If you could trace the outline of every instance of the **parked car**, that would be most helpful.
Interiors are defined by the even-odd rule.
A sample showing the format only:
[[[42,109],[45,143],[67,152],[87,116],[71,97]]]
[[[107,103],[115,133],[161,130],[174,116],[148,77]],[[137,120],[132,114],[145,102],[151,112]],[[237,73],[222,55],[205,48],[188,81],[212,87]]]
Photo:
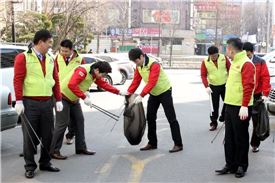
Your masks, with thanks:
[[[269,72],[271,77],[275,77],[275,51],[271,51],[273,52],[268,53],[264,56],[261,58],[265,60],[268,67]]]
[[[113,85],[117,84],[121,84],[122,76],[119,69],[118,64],[114,62],[109,62],[110,66],[111,64],[112,69],[112,73],[109,73],[105,78],[105,79],[109,84]],[[100,61],[104,61],[106,60],[97,57],[92,54],[81,54],[81,55],[85,60],[87,64],[90,63],[92,63]],[[102,89],[98,87],[98,90],[102,91]]]
[[[134,75],[134,71],[135,67],[134,67],[132,62],[129,60],[128,55],[127,53],[104,53],[102,54],[95,54],[95,56],[104,60],[111,63],[112,62],[113,62],[117,63],[120,71],[122,75],[122,79],[120,83],[120,84],[124,84],[125,83],[127,79],[132,79]]]
[[[254,53],[254,55],[257,55],[259,57],[263,57],[267,54],[265,53],[256,53],[258,52]]]
[[[14,60],[16,55],[28,49],[27,46],[22,46],[8,45],[4,45],[0,44],[0,50],[1,62],[0,75],[2,79],[2,84],[10,89],[13,101],[13,106],[15,103],[15,94],[13,85],[14,65]]]
[[[15,110],[12,106],[12,98],[10,89],[6,86],[1,85],[1,93],[0,91],[1,99],[1,131],[6,130],[12,128],[14,128],[17,124],[18,116]]]

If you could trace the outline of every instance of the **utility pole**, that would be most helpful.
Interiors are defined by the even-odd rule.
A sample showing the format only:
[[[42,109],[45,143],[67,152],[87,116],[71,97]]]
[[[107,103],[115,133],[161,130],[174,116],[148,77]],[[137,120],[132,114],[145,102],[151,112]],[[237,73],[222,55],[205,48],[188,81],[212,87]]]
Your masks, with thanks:
[[[162,11],[159,7],[160,14],[159,25],[158,26],[159,30],[158,39],[158,49],[157,56],[158,58],[160,54],[161,44],[161,29],[162,15]]]
[[[100,33],[99,29],[98,14],[99,2],[100,1],[96,0],[96,16],[95,14],[96,18],[96,25],[97,39],[97,44],[96,53],[99,53],[100,41]]]
[[[130,30],[131,26],[131,0],[129,0],[128,3],[128,27]]]
[[[12,23],[11,21],[12,25],[12,42],[15,43],[16,41],[15,26],[15,18],[14,9],[14,5],[12,5],[16,2],[12,1],[11,2],[11,19]]]
[[[216,2],[216,12],[215,27],[215,45],[218,46],[219,46],[218,43],[218,25],[219,13],[218,2]]]
[[[14,8],[14,4],[17,4],[22,3],[22,0],[14,0],[10,1],[11,5],[10,3],[11,7],[11,17],[12,31],[12,42],[16,42],[16,36],[15,21],[15,15]]]
[[[266,0],[266,22],[267,20],[266,24],[267,28],[266,26],[266,50],[265,50],[267,54],[268,50],[270,37],[270,13],[269,4],[269,0]]]

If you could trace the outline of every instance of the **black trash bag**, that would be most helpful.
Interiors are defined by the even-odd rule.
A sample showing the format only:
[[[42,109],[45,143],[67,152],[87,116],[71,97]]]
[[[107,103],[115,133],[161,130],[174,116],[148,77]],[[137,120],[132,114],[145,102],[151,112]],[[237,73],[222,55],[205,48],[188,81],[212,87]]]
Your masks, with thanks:
[[[262,99],[255,101],[254,104],[252,112],[253,115],[255,115],[255,117],[258,122],[255,128],[255,131],[258,138],[262,141],[264,141],[268,136],[269,138],[270,132],[269,115],[267,110],[265,104],[264,104]]]
[[[141,141],[144,134],[145,129],[146,125],[146,121],[145,116],[143,105],[142,103],[136,104],[133,103],[133,102],[137,95],[138,96],[137,94],[133,94],[129,96],[126,96],[126,101],[124,114],[124,134],[128,141],[131,145],[138,145]]]

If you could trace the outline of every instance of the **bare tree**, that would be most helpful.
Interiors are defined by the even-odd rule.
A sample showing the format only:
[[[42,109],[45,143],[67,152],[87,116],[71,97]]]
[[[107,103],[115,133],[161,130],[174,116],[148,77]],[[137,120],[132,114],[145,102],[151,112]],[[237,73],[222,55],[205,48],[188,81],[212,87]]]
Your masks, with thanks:
[[[94,34],[96,35],[97,39],[97,47],[96,51],[97,53],[99,52],[100,42],[100,35],[104,32],[106,32],[106,29],[109,27],[113,20],[112,21],[111,17],[108,17],[109,10],[111,2],[107,0],[96,0],[92,3],[96,6],[90,12],[89,10],[85,16],[85,21],[87,25],[87,27],[91,29]]]
[[[48,16],[52,21],[54,26],[53,29],[55,41],[54,50],[56,50],[60,41],[66,38],[71,38],[77,44],[82,42],[88,37],[92,30],[89,26],[88,22],[85,21],[87,16],[86,15],[94,11],[98,8],[97,5],[90,0],[53,0],[55,1],[49,0],[45,0],[44,3],[44,7],[43,12],[48,15]]]

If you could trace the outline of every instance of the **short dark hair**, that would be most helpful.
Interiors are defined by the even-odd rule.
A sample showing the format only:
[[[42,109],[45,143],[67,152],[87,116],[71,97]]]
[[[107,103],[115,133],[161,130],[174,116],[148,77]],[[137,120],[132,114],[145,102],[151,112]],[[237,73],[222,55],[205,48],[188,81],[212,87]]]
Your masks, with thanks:
[[[219,50],[216,46],[212,45],[214,46],[210,46],[208,49],[208,54],[211,55],[215,54],[219,52]]]
[[[130,50],[128,54],[129,58],[131,61],[135,61],[135,60],[140,58],[141,55],[145,55],[144,54],[140,48],[134,48]]]
[[[62,41],[61,40],[60,46],[63,47],[71,49],[73,48],[73,44],[71,40],[67,39],[66,39]]]
[[[254,52],[255,48],[254,50],[254,45],[253,44],[249,42],[245,42],[243,45],[243,50],[247,51]]]
[[[243,47],[243,43],[240,38],[229,38],[231,39],[227,40],[227,44],[230,45],[235,49],[239,51],[242,51]]]
[[[108,62],[103,61],[99,61],[91,65],[91,71],[95,69],[99,69],[99,73],[110,73],[112,72],[112,68]]]
[[[45,42],[49,39],[52,38],[52,34],[47,30],[45,29],[41,29],[43,30],[40,30],[36,32],[34,37],[33,40],[34,45],[37,45],[38,44],[40,40],[44,42]]]

